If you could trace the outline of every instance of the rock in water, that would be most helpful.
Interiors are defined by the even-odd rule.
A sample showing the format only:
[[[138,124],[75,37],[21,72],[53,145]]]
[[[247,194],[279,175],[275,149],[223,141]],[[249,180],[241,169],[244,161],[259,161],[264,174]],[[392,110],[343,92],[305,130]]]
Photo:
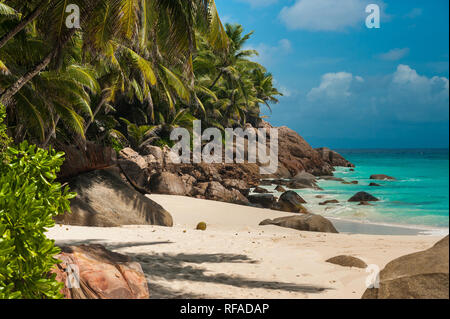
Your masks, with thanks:
[[[338,265],[345,267],[350,267],[363,268],[363,269],[367,268],[367,264],[365,262],[358,258],[352,256],[344,255],[340,255],[326,260],[326,262]]]
[[[271,193],[271,192],[264,188],[260,187],[256,187],[253,191],[253,193],[264,194]]]
[[[366,192],[359,192],[356,194],[347,201],[350,202],[366,202],[375,201],[379,201],[379,199]]]
[[[56,279],[66,284],[62,292],[67,299],[150,299],[147,281],[140,264],[131,260],[128,256],[109,251],[105,247],[96,244],[94,245],[84,245],[78,246],[62,247],[62,252],[54,258],[62,261],[62,263],[57,265],[52,272],[57,274]],[[70,279],[71,287],[68,283],[68,273],[69,279],[79,277],[79,289],[74,281]]]
[[[333,200],[327,200],[323,202],[322,202],[318,204],[322,206],[330,204],[335,204],[339,203],[339,201],[335,199]]]
[[[372,206],[374,205],[366,201],[363,201],[358,204],[360,206]]]
[[[372,175],[371,174],[370,179],[375,180],[396,180],[396,178],[386,175],[382,174],[374,174],[376,175]]]
[[[373,182],[369,184],[369,186],[374,187],[379,187],[382,185],[375,183],[373,183]]]
[[[94,171],[80,175],[69,180],[70,190],[77,193],[77,197],[71,200],[71,207],[72,213],[67,213],[61,216],[55,217],[56,221],[64,224],[82,226],[113,227],[124,225],[148,225],[173,226],[173,221],[171,216],[163,207],[146,197],[124,182],[115,170],[111,169],[100,170]]]
[[[296,213],[307,213],[307,212],[306,208],[301,204],[305,204],[306,202],[302,197],[295,192],[293,191],[287,191],[281,195],[276,208],[277,210]]]
[[[287,228],[291,228],[302,231],[324,232],[329,233],[338,233],[333,224],[327,219],[322,216],[318,215],[310,214],[303,214],[305,215],[292,216],[277,218],[273,220],[268,219],[261,222],[260,225],[274,225]]]
[[[334,176],[320,176],[319,178],[323,180],[332,181],[343,182],[346,181],[342,178],[339,178]]]
[[[173,174],[169,172],[162,172],[152,176],[150,181],[151,189],[152,193],[172,195],[186,196],[188,192],[187,192],[185,184],[180,176]]]
[[[297,174],[291,179],[294,181],[294,182],[305,185],[305,188],[312,188],[316,189],[318,188],[316,176],[313,175],[306,172],[301,172]]]
[[[275,191],[283,193],[286,192],[286,189],[284,188],[280,185],[278,185],[275,189]]]
[[[380,273],[380,283],[379,288],[371,288],[367,289],[362,297],[364,299],[449,299],[449,235],[436,244],[430,249],[400,257],[390,262],[386,266]]]

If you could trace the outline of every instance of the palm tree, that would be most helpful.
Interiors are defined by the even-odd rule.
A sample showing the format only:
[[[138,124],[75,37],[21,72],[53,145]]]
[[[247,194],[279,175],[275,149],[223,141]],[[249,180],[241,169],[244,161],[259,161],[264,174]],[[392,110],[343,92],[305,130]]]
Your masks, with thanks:
[[[198,87],[208,87],[215,96],[201,94],[200,98],[204,99],[203,105],[207,115],[203,120],[217,127],[243,125],[248,122],[256,126],[260,120],[260,104],[265,104],[270,108],[270,104],[278,101],[274,96],[281,95],[273,86],[273,79],[263,66],[250,60],[250,58],[258,53],[253,50],[247,50],[243,49],[253,32],[243,35],[243,27],[239,25],[226,25],[226,31],[229,38],[229,46],[226,51],[216,52],[203,37],[198,38],[198,52],[194,60],[194,66]]]
[[[214,51],[214,48],[210,47],[208,42],[203,40],[199,42],[199,50],[203,51],[203,53],[198,55],[194,62],[199,71],[203,70],[211,74],[214,74],[214,78],[211,78],[212,82],[209,87],[211,89],[216,85],[223,76],[236,80],[239,76],[239,73],[236,68],[240,66],[257,66],[254,62],[249,61],[248,58],[259,54],[254,50],[244,50],[243,48],[246,43],[253,33],[253,32],[243,35],[243,26],[236,24],[226,24],[226,33],[229,39],[227,50],[223,50],[218,52]],[[212,70],[218,70],[215,72]]]
[[[72,131],[84,138],[84,123],[83,114],[89,117],[93,116],[90,106],[91,100],[89,95],[99,93],[99,87],[93,70],[87,65],[82,65],[80,52],[73,51],[66,54],[67,59],[62,64],[60,70],[48,70],[41,72],[24,86],[14,97],[14,107],[8,109],[9,123],[13,126],[15,139],[19,141],[27,137],[35,137],[38,143],[45,146],[55,134],[57,126],[60,122]],[[16,74],[20,74],[31,65],[42,58],[42,53],[45,43],[42,39],[26,36],[19,39],[14,39],[8,42],[0,52],[0,60],[8,61],[8,73],[0,75],[0,86],[5,87],[17,80]]]
[[[193,29],[195,25],[208,27],[202,29],[213,30],[217,35],[209,36],[217,46],[224,37],[217,26],[221,26],[215,7],[214,0],[192,0],[188,1],[182,0],[120,0],[116,1],[102,0],[74,0],[70,3],[77,5],[82,9],[80,19],[84,32],[85,48],[98,52],[106,48],[111,40],[118,39],[122,42],[135,42],[138,36],[145,38],[149,35],[155,35],[154,27],[164,25],[164,32],[158,32],[164,34],[166,51],[171,54],[177,53],[185,57],[184,61],[185,70],[191,69],[190,56],[193,50],[193,44],[195,40]],[[51,5],[40,4],[44,7],[37,22],[40,31],[48,36],[52,48],[43,59],[19,78],[1,93],[0,102],[8,104],[13,96],[28,82],[40,72],[49,66],[52,61],[61,57],[61,53],[65,47],[76,33],[76,29],[68,29],[64,27],[66,1],[60,0],[53,0]],[[46,21],[54,21],[51,25]]]

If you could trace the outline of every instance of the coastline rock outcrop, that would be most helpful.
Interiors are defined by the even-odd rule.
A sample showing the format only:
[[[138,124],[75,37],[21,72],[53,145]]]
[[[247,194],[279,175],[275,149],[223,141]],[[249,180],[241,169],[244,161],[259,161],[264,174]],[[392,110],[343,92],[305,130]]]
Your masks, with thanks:
[[[120,167],[123,173],[131,184],[138,189],[142,189],[149,192],[149,182],[148,169],[148,164],[144,158],[137,152],[130,148],[125,148],[119,152],[117,163]]]
[[[333,151],[326,147],[321,147],[323,148],[319,148],[315,149],[316,151],[324,161],[332,166],[349,167],[354,169],[355,165],[351,163],[338,153],[334,151]]]
[[[82,226],[113,227],[124,225],[148,225],[173,226],[173,221],[171,215],[161,206],[137,191],[123,180],[119,174],[118,169],[110,168],[111,169],[98,170],[87,173],[81,174],[69,180],[70,191],[77,192],[77,197],[71,200],[71,212],[55,218],[56,221],[64,224]]]
[[[58,177],[64,179],[70,178],[80,174],[109,167],[115,165],[117,158],[116,151],[112,148],[97,144],[87,141],[84,149],[71,145],[60,145],[57,150],[65,153],[65,160],[62,165]]]
[[[208,199],[225,202],[231,203],[244,204],[244,205],[249,204],[248,200],[242,193],[235,189],[229,190],[224,187],[221,183],[217,182],[210,182],[207,187],[205,191],[205,197]]]
[[[345,267],[353,267],[360,268],[364,269],[367,268],[367,264],[365,262],[358,258],[353,256],[345,255],[341,255],[339,256],[333,257],[327,260],[326,261],[326,262],[338,265]]]
[[[255,194],[253,195],[249,195],[248,198],[249,202],[254,205],[263,208],[273,209],[277,202],[277,199],[274,195],[270,194]]]
[[[379,288],[370,288],[366,290],[362,297],[364,299],[449,299],[449,235],[427,250],[403,256],[392,261],[386,265],[379,275]]]
[[[297,187],[300,188],[306,188],[319,189],[318,185],[317,184],[317,180],[316,176],[306,172],[300,172],[294,176],[291,180],[293,181],[287,185],[291,185],[303,185],[303,187]]]
[[[375,175],[371,175],[370,178],[372,180],[396,180],[396,178],[386,175],[382,174],[373,174]]]
[[[188,194],[186,186],[190,185],[188,181],[183,179],[178,175],[167,172],[163,172],[155,174],[151,177],[150,182],[150,188],[153,193],[160,194],[176,195],[183,196]]]
[[[186,196],[244,204],[250,203],[245,197],[248,196],[250,188],[256,188],[256,192],[265,193],[268,191],[257,187],[263,184],[259,163],[208,164],[204,163],[178,164],[173,161],[174,155],[168,147],[161,148],[147,144],[141,147],[138,152],[130,148],[126,148],[120,151],[116,159],[114,150],[100,146],[88,142],[86,152],[82,152],[73,147],[67,147],[68,160],[66,160],[64,172],[60,177],[67,178],[93,171],[97,169],[118,166],[121,170],[120,174],[134,189],[143,194],[153,193]],[[286,127],[279,127],[278,131],[279,143],[279,165],[277,174],[265,177],[291,178],[289,180],[267,181],[267,185],[275,184],[280,186],[277,191],[285,191],[284,186],[293,189],[311,188],[319,189],[316,176],[323,175],[331,176],[334,169],[332,164],[340,164],[345,162],[338,154],[332,151],[326,151],[337,160],[325,161],[319,153],[315,150],[296,132]],[[267,128],[273,127],[263,120],[261,126]],[[270,146],[270,131],[266,142]]]
[[[303,214],[305,215],[290,216],[277,218],[273,220],[267,219],[260,223],[261,226],[268,225],[272,225],[304,231],[320,232],[333,233],[338,233],[333,224],[327,219],[322,216],[318,215],[310,214]]]
[[[318,152],[311,147],[299,134],[286,126],[278,127],[279,153],[279,166],[278,171],[284,173],[279,175],[279,177],[286,178],[297,175],[300,172],[304,171],[316,175],[332,175],[333,168],[331,164],[327,162],[325,162]],[[286,171],[289,171],[290,176],[286,176]]]
[[[379,201],[379,199],[370,194],[366,192],[358,192],[347,201],[350,202],[366,202],[375,201]]]
[[[158,176],[162,174],[170,174],[173,176],[181,175],[181,180],[184,184],[185,192],[181,186],[177,188],[177,195],[192,196],[197,198],[214,200],[245,205],[249,203],[246,197],[249,193],[251,187],[257,187],[261,177],[257,164],[207,164],[203,163],[195,164],[182,164],[164,163],[161,172],[154,173],[150,178],[150,182],[153,186],[158,180]],[[162,194],[170,194],[167,189],[156,189],[152,187],[151,190]],[[150,163],[148,168],[152,169]]]
[[[92,245],[70,246],[61,248],[62,252],[54,257],[62,262],[56,266],[52,272],[56,274],[56,279],[66,285],[62,291],[66,299],[149,299],[150,296],[147,281],[140,264],[136,262],[132,261],[130,257],[110,251],[100,245],[96,244]]]

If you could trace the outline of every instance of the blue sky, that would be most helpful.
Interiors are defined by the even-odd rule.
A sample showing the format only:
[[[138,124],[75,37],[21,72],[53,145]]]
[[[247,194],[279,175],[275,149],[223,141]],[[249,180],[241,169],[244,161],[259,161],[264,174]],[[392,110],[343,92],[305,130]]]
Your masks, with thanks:
[[[223,22],[242,24],[246,30],[255,32],[247,47],[259,50],[260,56],[255,59],[264,65],[274,76],[277,86],[285,95],[274,108],[269,120],[275,126],[286,125],[299,132],[313,147],[324,146],[335,148],[400,148],[449,147],[449,0],[338,0],[215,0]],[[381,12],[381,29],[368,29],[365,24],[366,15],[365,8],[368,3],[380,4]]]

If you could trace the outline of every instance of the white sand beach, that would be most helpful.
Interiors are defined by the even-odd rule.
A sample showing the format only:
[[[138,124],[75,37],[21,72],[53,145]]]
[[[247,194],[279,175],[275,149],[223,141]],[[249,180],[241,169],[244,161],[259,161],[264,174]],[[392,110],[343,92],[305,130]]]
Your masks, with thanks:
[[[273,226],[258,226],[263,219],[288,216],[288,213],[184,197],[164,195],[149,195],[151,199],[159,203],[172,214],[175,224],[173,228],[154,226],[127,226],[116,228],[57,226],[49,230],[48,236],[56,240],[58,244],[81,244],[99,243],[114,251],[133,256],[141,265],[148,279],[151,298],[360,298],[366,288],[366,279],[370,274],[364,269],[344,267],[327,263],[327,259],[340,255],[350,255],[361,258],[369,265],[376,265],[381,269],[390,261],[403,255],[427,249],[444,236],[433,236],[403,235],[397,236],[354,234],[344,233],[332,234],[305,232]],[[197,223],[203,221],[208,225],[206,232],[195,230]]]

